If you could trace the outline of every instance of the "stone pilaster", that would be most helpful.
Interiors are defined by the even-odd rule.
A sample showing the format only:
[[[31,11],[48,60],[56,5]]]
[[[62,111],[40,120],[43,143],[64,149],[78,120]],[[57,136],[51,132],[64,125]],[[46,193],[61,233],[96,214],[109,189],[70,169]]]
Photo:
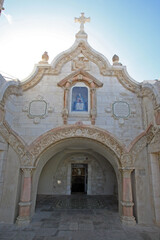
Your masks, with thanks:
[[[121,216],[122,223],[124,223],[126,225],[135,225],[136,223],[135,219],[133,215],[133,207],[134,205],[132,195],[131,175],[131,173],[133,170],[133,169],[125,167],[127,168],[121,168],[122,176],[122,189],[123,189],[121,205],[122,203],[122,218]]]
[[[67,124],[68,120],[68,102],[69,88],[70,84],[68,83],[67,83],[65,88],[64,91],[64,107],[62,115],[64,124]]]
[[[19,205],[19,215],[16,221],[17,224],[20,225],[24,225],[29,223],[30,222],[30,218],[31,202],[31,190],[32,172],[33,168],[29,168],[26,167],[22,168],[21,169],[23,174],[22,179],[23,179],[23,183],[21,191],[21,195]]]
[[[96,111],[96,88],[92,88],[90,89],[91,93],[91,124],[94,125],[95,125]]]

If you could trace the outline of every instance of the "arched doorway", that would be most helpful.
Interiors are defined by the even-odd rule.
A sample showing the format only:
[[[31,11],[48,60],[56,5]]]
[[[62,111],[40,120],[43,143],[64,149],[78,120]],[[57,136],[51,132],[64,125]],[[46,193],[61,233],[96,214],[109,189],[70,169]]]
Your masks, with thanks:
[[[130,157],[124,146],[118,141],[109,133],[96,127],[92,127],[83,125],[70,125],[51,130],[41,136],[37,139],[30,145],[28,149],[30,153],[33,158],[33,162],[32,166],[25,167],[24,172],[24,178],[22,190],[21,194],[21,198],[19,214],[17,221],[21,223],[28,221],[35,211],[36,199],[39,181],[41,178],[41,174],[45,165],[54,157],[53,163],[54,161],[59,158],[59,161],[57,160],[57,164],[60,163],[60,159],[64,159],[64,154],[67,150],[70,157],[72,153],[77,153],[81,154],[83,153],[93,155],[97,164],[99,162],[95,159],[103,158],[105,160],[102,162],[107,162],[111,165],[116,177],[117,181],[118,197],[119,207],[118,207],[120,216],[122,216],[122,221],[126,224],[135,224],[135,220],[133,216],[132,186],[131,185],[131,173],[133,170],[133,166],[127,166],[126,163],[130,163],[131,161]]]
[[[33,179],[36,183],[37,188],[33,189],[34,194],[36,192],[33,209],[32,211],[34,211],[37,196],[62,195],[71,195],[76,193],[96,196],[97,195],[113,196],[114,198],[121,199],[121,175],[118,169],[117,158],[115,154],[108,148],[94,140],[89,139],[85,138],[77,138],[71,139],[73,138],[63,140],[52,146],[43,153],[38,162],[35,174],[34,173]],[[119,211],[121,211],[121,204],[119,204]]]

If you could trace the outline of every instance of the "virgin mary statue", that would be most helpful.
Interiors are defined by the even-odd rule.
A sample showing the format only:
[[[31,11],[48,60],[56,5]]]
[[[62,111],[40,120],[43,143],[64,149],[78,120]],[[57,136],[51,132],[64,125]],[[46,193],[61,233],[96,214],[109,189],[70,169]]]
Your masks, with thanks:
[[[85,111],[85,105],[84,100],[80,93],[79,93],[76,98],[75,105],[74,103],[75,107],[75,111]]]

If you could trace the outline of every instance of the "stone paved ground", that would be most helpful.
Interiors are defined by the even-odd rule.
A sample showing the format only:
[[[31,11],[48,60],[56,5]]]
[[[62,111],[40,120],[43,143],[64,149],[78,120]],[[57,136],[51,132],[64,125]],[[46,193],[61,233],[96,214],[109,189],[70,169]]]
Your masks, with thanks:
[[[160,240],[160,228],[153,226],[145,226],[137,225],[132,227],[128,227],[121,224],[118,213],[116,210],[116,206],[111,209],[111,207],[102,209],[51,209],[51,203],[47,204],[47,201],[43,206],[42,202],[39,204],[35,214],[31,222],[28,226],[20,227],[16,225],[0,224],[0,240]]]

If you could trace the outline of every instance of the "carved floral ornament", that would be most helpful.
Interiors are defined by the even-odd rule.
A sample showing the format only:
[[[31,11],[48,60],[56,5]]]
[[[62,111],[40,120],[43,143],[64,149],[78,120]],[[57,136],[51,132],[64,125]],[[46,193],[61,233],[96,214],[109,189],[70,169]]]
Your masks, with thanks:
[[[119,160],[121,162],[119,163],[121,167],[134,167],[134,162],[138,153],[143,150],[144,147],[152,141],[158,130],[158,129],[152,126],[152,125],[136,139],[132,142],[131,146],[127,149],[115,138],[111,134],[104,130],[102,130],[96,127],[87,126],[83,125],[82,126],[76,125],[65,126],[60,128],[53,129],[39,137],[33,142],[29,146],[23,142],[23,140],[9,127],[7,123],[2,123],[4,124],[0,124],[0,133],[7,142],[8,142],[18,155],[20,159],[21,165],[28,167],[36,165],[36,161],[41,154],[48,148],[54,144],[58,143],[59,141],[71,138],[84,138],[93,140],[98,142],[102,144],[108,148],[112,150]]]

